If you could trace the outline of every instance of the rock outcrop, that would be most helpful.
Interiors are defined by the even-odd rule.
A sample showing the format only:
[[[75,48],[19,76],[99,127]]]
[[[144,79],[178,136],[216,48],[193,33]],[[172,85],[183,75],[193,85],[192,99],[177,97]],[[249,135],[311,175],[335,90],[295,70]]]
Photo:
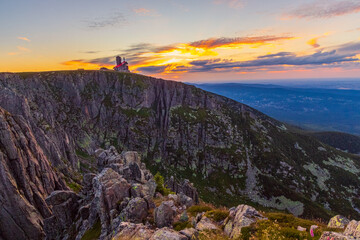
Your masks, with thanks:
[[[344,229],[346,225],[348,225],[350,221],[350,220],[345,217],[340,215],[337,215],[330,219],[330,220],[328,224],[328,227],[331,228],[339,228]]]
[[[225,234],[231,238],[239,238],[241,235],[241,228],[249,226],[256,221],[266,219],[263,215],[258,212],[255,208],[245,205],[239,205],[238,207],[230,209],[230,213],[228,219],[226,220],[226,224],[224,230]]]

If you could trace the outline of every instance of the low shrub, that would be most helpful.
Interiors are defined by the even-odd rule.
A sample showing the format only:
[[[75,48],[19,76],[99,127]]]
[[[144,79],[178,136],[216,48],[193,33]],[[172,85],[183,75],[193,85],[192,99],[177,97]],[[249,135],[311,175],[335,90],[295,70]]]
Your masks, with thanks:
[[[229,215],[229,211],[225,210],[216,209],[214,210],[213,210],[206,212],[205,216],[214,220],[214,221],[219,222],[225,220]]]
[[[176,221],[173,225],[174,230],[179,231],[180,231],[187,228],[192,228],[193,226],[190,221],[184,221],[186,222],[179,221],[177,223]]]
[[[154,179],[156,183],[157,187],[156,185],[156,191],[160,193],[164,196],[166,196],[170,194],[174,194],[174,192],[173,192],[169,189],[164,186],[164,177],[159,174],[161,173],[157,172],[154,177]]]
[[[192,206],[187,209],[187,214],[188,212],[191,216],[195,216],[199,213],[211,211],[213,209],[209,206],[205,205],[196,205]]]

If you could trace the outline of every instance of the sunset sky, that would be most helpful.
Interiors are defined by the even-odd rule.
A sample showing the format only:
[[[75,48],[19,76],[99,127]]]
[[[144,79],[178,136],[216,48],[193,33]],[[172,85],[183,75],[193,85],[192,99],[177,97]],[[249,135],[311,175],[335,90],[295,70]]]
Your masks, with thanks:
[[[227,81],[266,79],[319,78],[360,78],[360,0],[352,0],[222,0],[106,0],[102,1],[86,0],[0,0],[0,72],[42,71],[76,69],[98,69],[102,66],[113,68],[116,54],[127,58],[131,71],[162,78],[196,82]]]

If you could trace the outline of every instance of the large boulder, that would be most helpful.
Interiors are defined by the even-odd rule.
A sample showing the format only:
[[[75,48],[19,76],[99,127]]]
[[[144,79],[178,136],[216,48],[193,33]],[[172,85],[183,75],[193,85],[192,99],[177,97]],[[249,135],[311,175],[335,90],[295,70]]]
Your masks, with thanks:
[[[155,232],[142,224],[136,224],[128,222],[121,222],[119,226],[115,232],[115,236],[111,239],[116,240],[144,240],[148,240],[153,234]]]
[[[227,222],[224,229],[225,234],[231,238],[239,238],[241,235],[241,228],[249,226],[253,223],[259,220],[266,219],[263,215],[259,213],[256,209],[250,206],[246,205],[240,205],[235,209],[231,209],[230,212],[229,216],[226,222]]]
[[[200,221],[196,224],[196,229],[200,231],[209,230],[217,230],[218,228],[214,222],[213,222],[208,218],[204,216],[203,216]]]
[[[330,219],[330,220],[328,224],[328,227],[331,228],[339,228],[344,229],[346,225],[348,225],[350,221],[350,220],[345,217],[340,215],[337,215]]]
[[[162,228],[156,231],[150,239],[151,240],[188,240],[188,237],[177,232],[169,228],[165,227],[166,228]]]
[[[131,199],[125,209],[120,214],[123,218],[126,221],[134,223],[140,223],[147,217],[148,213],[148,205],[146,201],[142,198],[138,197]]]
[[[173,224],[174,218],[176,214],[176,208],[173,201],[172,200],[170,201],[166,201],[162,202],[160,206],[156,208],[155,207],[154,216],[156,226],[160,228],[170,226]]]
[[[352,220],[347,226],[344,232],[345,235],[349,237],[352,237],[356,239],[360,239],[360,221]]]

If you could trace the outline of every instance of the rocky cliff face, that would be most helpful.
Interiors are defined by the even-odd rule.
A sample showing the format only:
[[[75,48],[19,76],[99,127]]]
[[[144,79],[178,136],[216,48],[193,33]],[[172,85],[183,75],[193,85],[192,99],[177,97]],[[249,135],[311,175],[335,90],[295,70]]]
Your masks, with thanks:
[[[0,74],[0,106],[13,114],[21,115],[29,126],[44,154],[58,170],[66,171],[70,168],[79,171],[89,171],[92,153],[100,146],[105,147],[113,145],[119,150],[137,150],[152,170],[159,170],[166,176],[174,175],[178,179],[186,178],[195,183],[203,200],[231,206],[243,202],[251,202],[270,208],[285,210],[297,215],[328,218],[332,211],[346,215],[359,216],[360,201],[358,188],[360,168],[359,159],[324,145],[313,138],[289,131],[283,124],[245,105],[217,95],[206,92],[185,84],[152,78],[135,74],[93,71],[71,71],[65,72],[26,73],[20,74]]]
[[[0,107],[0,238],[9,239],[40,239],[44,237],[43,224],[43,219],[50,216],[51,212],[44,200],[51,192],[57,189],[66,189],[65,185],[51,166],[50,162],[39,145],[32,131],[25,120],[22,116],[14,116]]]

